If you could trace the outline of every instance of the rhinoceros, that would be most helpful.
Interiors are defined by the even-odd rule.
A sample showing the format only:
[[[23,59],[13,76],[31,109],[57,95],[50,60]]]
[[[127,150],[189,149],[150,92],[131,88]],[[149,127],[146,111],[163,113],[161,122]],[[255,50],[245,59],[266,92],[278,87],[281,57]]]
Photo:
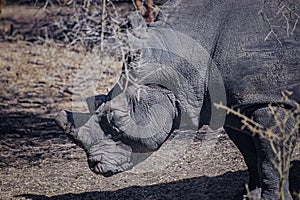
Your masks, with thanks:
[[[273,129],[275,135],[291,135],[292,129],[296,136],[299,131],[299,116],[300,88],[300,47],[297,11],[288,7],[292,1],[230,0],[226,1],[212,0],[169,0],[162,7],[155,21],[149,24],[136,24],[128,34],[130,49],[118,82],[109,93],[87,98],[90,113],[73,112],[62,110],[56,118],[57,123],[72,140],[86,151],[89,167],[95,173],[108,176],[128,170],[148,156],[152,152],[158,150],[174,130],[185,128],[196,130],[207,124],[214,128],[223,127],[242,154],[249,171],[249,191],[261,191],[261,199],[277,199],[281,179],[276,165],[279,161],[269,141],[245,127],[240,117],[218,109],[213,105],[220,102],[233,110],[236,110],[258,123],[266,129],[271,129],[279,120],[270,114],[273,105],[285,124],[283,129]],[[286,169],[283,173],[283,193],[285,199],[292,199],[289,189],[288,179],[289,173]],[[286,161],[290,158],[296,140],[294,136],[288,149],[282,148]],[[288,101],[284,101],[282,95],[284,91],[288,91]],[[282,141],[274,144],[280,146]]]

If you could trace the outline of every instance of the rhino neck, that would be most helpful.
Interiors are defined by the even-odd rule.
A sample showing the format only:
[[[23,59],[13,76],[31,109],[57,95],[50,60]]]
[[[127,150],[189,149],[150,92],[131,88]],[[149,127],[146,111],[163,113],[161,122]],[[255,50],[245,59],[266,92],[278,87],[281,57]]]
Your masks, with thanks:
[[[141,85],[158,85],[173,92],[179,103],[182,115],[181,122],[183,124],[188,124],[188,127],[192,129],[197,129],[199,124],[199,117],[204,98],[204,94],[206,89],[206,84],[207,66],[210,60],[209,53],[196,41],[186,35],[169,28],[154,27],[147,30],[145,38],[138,41],[133,40],[134,45],[140,52],[138,58],[128,65],[129,75],[134,82],[134,84]]]
[[[172,91],[178,100],[182,116],[181,124],[187,124],[189,128],[195,129],[199,129],[200,114],[204,101],[204,97],[210,87],[211,93],[216,95],[211,98],[214,99],[219,98],[215,91],[223,89],[216,89],[209,82],[217,80],[221,88],[223,83],[221,76],[212,60],[213,53],[216,49],[216,44],[221,33],[222,23],[224,20],[224,13],[229,6],[218,1],[204,1],[192,0],[188,2],[177,0],[170,0],[163,6],[162,13],[165,17],[163,23],[159,22],[147,28],[137,28],[133,30],[133,34],[129,34],[129,42],[132,51],[140,52],[138,58],[131,63],[128,67],[130,70],[129,74],[134,80],[135,84],[148,85],[159,85]],[[194,19],[199,17],[199,21]],[[220,103],[220,100],[215,101]]]
[[[166,3],[163,8],[163,15],[166,16],[166,24],[167,24],[177,31],[183,33],[192,38],[200,44],[209,52],[213,49],[216,37],[222,30],[220,29],[226,20],[226,17],[230,12],[232,8],[232,1],[206,0],[191,0],[187,1],[179,0],[171,0]]]

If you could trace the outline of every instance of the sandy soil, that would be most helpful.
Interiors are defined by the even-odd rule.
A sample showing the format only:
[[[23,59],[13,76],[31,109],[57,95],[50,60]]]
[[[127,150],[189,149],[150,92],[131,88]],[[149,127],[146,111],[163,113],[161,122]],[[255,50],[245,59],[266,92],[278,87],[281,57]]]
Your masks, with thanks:
[[[99,59],[94,52],[75,51],[50,43],[42,45],[17,41],[9,42],[1,41],[0,46],[0,80],[1,84],[0,93],[0,199],[31,199],[35,200],[50,199],[207,199],[241,199],[239,195],[248,179],[246,168],[241,155],[224,132],[208,132],[194,133],[195,137],[178,158],[158,170],[153,171],[141,170],[124,172],[109,178],[95,175],[88,169],[85,153],[69,141],[55,124],[53,119],[60,109],[83,109],[81,100],[95,92],[102,93],[109,89],[117,79],[121,65],[112,58]],[[300,151],[299,142],[293,157],[290,184],[294,190],[300,191]],[[7,19],[0,21],[0,29],[2,31],[5,23],[13,23]],[[97,77],[96,83],[93,79],[82,78],[82,76],[90,77],[91,73]],[[86,91],[91,85],[94,89]]]

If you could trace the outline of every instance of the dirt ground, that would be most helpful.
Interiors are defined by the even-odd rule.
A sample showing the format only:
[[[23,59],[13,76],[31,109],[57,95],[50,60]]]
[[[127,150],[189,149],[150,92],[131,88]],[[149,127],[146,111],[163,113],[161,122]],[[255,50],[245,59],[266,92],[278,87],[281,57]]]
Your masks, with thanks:
[[[10,42],[6,41],[0,41],[0,110],[0,199],[31,199],[36,200],[49,199],[53,200],[68,199],[140,199],[242,199],[239,195],[248,179],[246,168],[241,155],[225,133],[221,132],[207,132],[195,133],[195,137],[177,159],[154,171],[140,170],[126,172],[107,178],[93,174],[88,167],[84,151],[73,144],[55,124],[53,119],[61,109],[83,109],[81,100],[94,93],[102,93],[108,91],[117,79],[121,65],[112,58],[99,58],[95,52],[73,51],[51,42],[44,44],[36,44],[15,40]],[[300,140],[293,156],[290,181],[292,190],[300,192]],[[2,18],[0,22],[0,32],[14,22],[8,20],[16,12],[15,8],[6,7],[2,12]],[[21,23],[29,23],[19,16],[15,20]],[[82,76],[88,77],[92,75],[97,77],[96,81]],[[86,91],[89,87],[95,87],[90,91]],[[19,8],[17,13],[21,13]]]

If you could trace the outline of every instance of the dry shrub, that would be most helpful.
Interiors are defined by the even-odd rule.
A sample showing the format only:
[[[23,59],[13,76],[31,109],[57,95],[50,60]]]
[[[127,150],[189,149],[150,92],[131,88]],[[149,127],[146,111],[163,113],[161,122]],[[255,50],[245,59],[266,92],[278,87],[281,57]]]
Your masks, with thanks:
[[[292,141],[295,141],[299,135],[298,133],[300,125],[300,104],[292,101],[287,97],[292,93],[288,92],[284,92],[282,99],[281,104],[269,104],[268,107],[270,111],[270,115],[274,118],[275,122],[274,126],[270,128],[266,128],[252,119],[242,114],[239,110],[235,110],[227,107],[221,104],[215,104],[216,107],[220,109],[225,109],[229,113],[233,114],[239,117],[243,125],[242,129],[246,129],[250,130],[253,135],[258,135],[263,139],[268,140],[270,144],[272,149],[276,156],[276,160],[273,161],[273,165],[277,170],[279,174],[280,182],[278,194],[279,199],[282,200],[284,199],[284,182],[288,181],[284,176],[290,169],[291,154],[293,153],[293,149],[294,145]],[[288,120],[291,116],[295,116],[296,122],[288,135],[286,132],[286,125]],[[294,109],[288,110],[284,113],[278,112],[279,108],[284,107],[284,104],[290,105],[294,105]],[[280,134],[274,134],[275,130],[280,130]]]

